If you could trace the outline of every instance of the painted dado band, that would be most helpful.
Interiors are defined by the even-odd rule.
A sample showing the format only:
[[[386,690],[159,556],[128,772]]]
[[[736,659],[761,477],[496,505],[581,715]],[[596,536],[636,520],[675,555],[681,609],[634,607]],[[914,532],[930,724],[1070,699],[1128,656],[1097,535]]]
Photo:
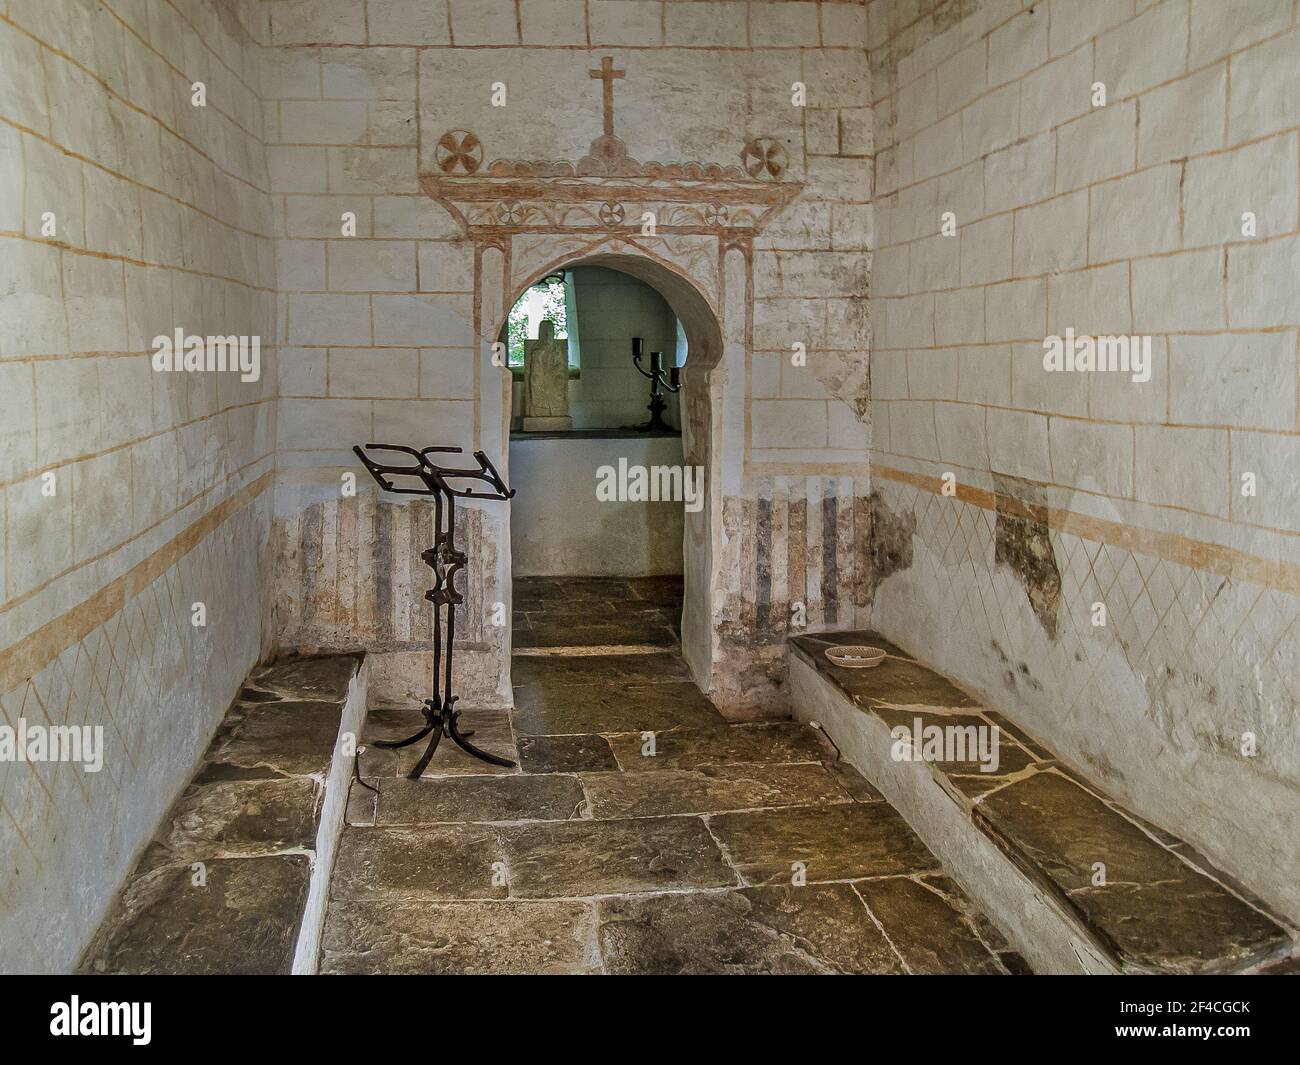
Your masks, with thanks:
[[[1300,595],[1300,566],[1278,560],[1272,561],[1218,544],[1115,522],[1055,507],[1030,508],[1018,500],[983,489],[959,484],[955,485],[955,498],[983,509],[1025,518],[1046,519],[1048,527],[1057,531],[1150,555],[1195,569],[1208,571],[1236,580],[1248,580],[1276,590]],[[936,495],[941,494],[942,483],[939,478],[872,464],[870,468],[872,476],[918,488]]]
[[[125,573],[73,608],[31,633],[0,655],[0,691],[8,691],[36,675],[65,649],[77,642],[122,610],[129,601],[196,547],[230,517],[259,496],[273,481],[269,470],[207,512],[176,536]]]

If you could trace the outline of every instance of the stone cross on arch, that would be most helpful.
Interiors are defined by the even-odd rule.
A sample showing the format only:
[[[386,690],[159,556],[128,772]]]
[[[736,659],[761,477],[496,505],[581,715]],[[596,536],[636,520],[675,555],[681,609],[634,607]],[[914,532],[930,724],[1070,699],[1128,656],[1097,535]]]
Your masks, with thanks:
[[[604,135],[608,137],[613,135],[613,80],[625,78],[626,70],[615,70],[612,56],[603,56],[600,69],[589,70],[589,78],[602,80],[602,98],[604,121]]]

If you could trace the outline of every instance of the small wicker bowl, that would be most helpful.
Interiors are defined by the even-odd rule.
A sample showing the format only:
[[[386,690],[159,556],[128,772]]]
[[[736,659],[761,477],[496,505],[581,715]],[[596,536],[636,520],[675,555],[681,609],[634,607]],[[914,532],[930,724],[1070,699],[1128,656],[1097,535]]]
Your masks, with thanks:
[[[886,656],[886,651],[880,648],[866,645],[844,645],[827,648],[824,653],[832,663],[843,668],[860,669],[874,668],[880,664]]]

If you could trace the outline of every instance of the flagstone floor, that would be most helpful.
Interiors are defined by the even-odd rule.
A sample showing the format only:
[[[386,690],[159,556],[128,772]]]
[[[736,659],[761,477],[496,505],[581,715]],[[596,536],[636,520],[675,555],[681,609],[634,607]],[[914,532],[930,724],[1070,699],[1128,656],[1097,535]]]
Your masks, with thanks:
[[[613,578],[525,578],[514,581],[513,643],[517,649],[604,645],[637,645],[669,648],[678,641],[682,596],[681,577],[627,579]]]
[[[675,648],[681,581],[655,578],[638,581],[522,581],[517,584],[513,712],[465,709],[461,722],[484,748],[519,760],[517,770],[490,766],[445,745],[418,782],[402,776],[419,756],[420,746],[396,752],[368,746],[359,759],[359,775],[378,792],[354,783],[331,886],[320,971],[332,973],[997,973],[1026,971],[1023,962],[965,897],[898,814],[810,728],[794,722],[728,725],[693,684]],[[372,709],[365,739],[393,738],[415,731],[421,721],[416,709]]]

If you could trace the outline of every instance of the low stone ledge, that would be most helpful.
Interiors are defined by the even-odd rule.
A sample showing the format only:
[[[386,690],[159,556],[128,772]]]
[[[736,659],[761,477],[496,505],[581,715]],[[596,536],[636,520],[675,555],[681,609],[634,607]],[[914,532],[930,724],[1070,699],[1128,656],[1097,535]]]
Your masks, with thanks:
[[[817,721],[846,759],[883,793],[1039,972],[1188,973],[1255,972],[1295,952],[1294,930],[1239,884],[1218,875],[1184,843],[1126,810],[1018,727],[872,631],[798,636],[791,641],[791,688],[797,718]],[[992,772],[984,772],[969,750],[919,758],[896,757],[903,732],[920,736],[933,725],[997,729],[999,758]],[[863,643],[884,647],[889,655],[879,667],[859,671],[836,666],[825,657],[826,647]]]
[[[78,971],[89,973],[216,974],[278,974],[314,971],[328,875],[339,830],[351,761],[338,742],[341,730],[359,734],[365,700],[359,655],[308,658],[296,656],[253,671],[219,727],[191,781],[164,818],[110,912],[84,953]]]

